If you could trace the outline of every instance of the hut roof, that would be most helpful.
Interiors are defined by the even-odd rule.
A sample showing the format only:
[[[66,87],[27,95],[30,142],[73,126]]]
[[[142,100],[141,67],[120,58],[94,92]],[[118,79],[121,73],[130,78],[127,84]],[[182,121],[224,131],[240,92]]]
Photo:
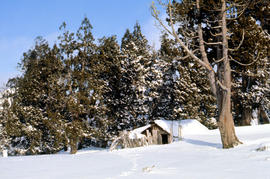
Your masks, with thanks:
[[[160,127],[165,131],[169,133],[170,135],[171,131],[170,129],[171,127],[171,123],[170,125],[169,121],[161,120],[155,120],[154,123]]]
[[[208,133],[209,130],[198,121],[196,120],[191,119],[187,119],[185,120],[174,121],[164,120],[155,120],[154,123],[155,124],[165,131],[170,134],[172,129],[173,136],[177,137],[178,135],[179,129],[178,131],[179,126],[181,126],[182,134],[196,134],[200,133],[201,134]],[[152,126],[150,124],[133,130],[132,132],[131,130],[129,137],[133,139],[135,138],[139,138],[146,137],[141,133],[148,129],[148,128]]]
[[[150,127],[152,126],[150,124],[139,128],[137,128],[131,131],[129,135],[129,138],[133,139],[138,138],[142,138],[146,136],[141,133]]]
[[[138,138],[142,138],[146,136],[143,134],[141,134],[153,125],[154,124],[148,124],[148,125],[138,128],[135,129],[130,132],[129,137],[129,138],[133,139]],[[171,133],[170,131],[170,127],[166,121],[164,120],[155,120],[154,123],[156,125],[169,134]]]

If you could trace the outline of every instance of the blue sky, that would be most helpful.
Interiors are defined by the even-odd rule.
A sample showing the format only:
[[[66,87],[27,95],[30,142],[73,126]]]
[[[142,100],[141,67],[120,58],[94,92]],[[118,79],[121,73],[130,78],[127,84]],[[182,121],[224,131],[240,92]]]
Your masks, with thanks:
[[[145,34],[151,46],[154,42],[158,47],[159,31],[155,25],[154,19],[151,17],[150,8],[152,0],[1,0],[0,3],[0,88],[10,78],[20,74],[17,65],[19,63],[23,53],[33,46],[34,40],[37,36],[42,36],[52,43],[56,40],[59,33],[58,27],[65,21],[69,30],[74,31],[79,27],[82,19],[86,16],[89,18],[92,25],[95,38],[100,38],[104,36],[117,35],[120,40],[127,27],[132,29],[137,20],[141,24],[143,33]]]

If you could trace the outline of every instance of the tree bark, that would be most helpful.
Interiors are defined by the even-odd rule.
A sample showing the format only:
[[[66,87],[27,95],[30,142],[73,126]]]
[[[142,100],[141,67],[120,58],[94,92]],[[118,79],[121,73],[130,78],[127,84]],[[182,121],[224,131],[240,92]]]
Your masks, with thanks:
[[[234,123],[231,110],[231,102],[230,95],[228,91],[224,92],[222,89],[222,91],[218,91],[218,100],[217,98],[219,109],[219,117],[218,124],[221,137],[222,145],[223,143],[223,148],[231,148],[241,143],[238,139],[235,132]]]
[[[231,110],[231,71],[230,62],[228,56],[228,45],[227,34],[226,13],[226,1],[222,0],[221,18],[222,36],[222,40],[223,60],[223,64],[219,67],[224,68],[217,71],[221,74],[219,74],[219,81],[223,82],[221,83],[223,84],[217,84],[219,90],[217,92],[217,99],[219,114],[219,120],[218,124],[221,136],[222,144],[223,144],[223,148],[231,148],[241,143],[238,139],[235,133],[234,123]]]
[[[242,112],[242,117],[240,125],[243,126],[251,125],[252,115],[252,109],[250,108],[244,108]]]
[[[263,108],[264,107],[260,106],[258,111],[259,115],[258,116],[260,121],[264,124],[269,124],[270,120],[269,122],[269,118],[266,112]]]
[[[77,146],[78,140],[76,139],[70,139],[70,154],[76,154],[77,153],[77,149],[78,147]]]

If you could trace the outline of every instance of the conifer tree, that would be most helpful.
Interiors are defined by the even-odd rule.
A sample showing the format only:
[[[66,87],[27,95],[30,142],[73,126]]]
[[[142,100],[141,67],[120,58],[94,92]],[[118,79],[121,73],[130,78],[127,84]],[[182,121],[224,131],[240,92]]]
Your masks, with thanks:
[[[164,78],[168,78],[164,82],[163,89],[165,86],[165,94],[170,95],[164,97],[163,101],[170,99],[170,105],[166,108],[174,110],[170,112],[172,115],[171,119],[188,119],[192,118],[197,119],[209,127],[214,127],[209,120],[211,117],[215,117],[216,111],[215,99],[210,90],[209,84],[208,84],[206,71],[190,59],[191,63],[186,60],[177,61],[178,57],[183,53],[177,45],[174,40],[168,38],[168,34],[163,34],[161,41],[161,50],[160,48],[161,57],[167,61],[167,64],[164,73]]]
[[[79,144],[82,145],[88,145],[91,141],[95,141],[99,136],[104,134],[104,131],[98,130],[103,126],[104,111],[101,103],[102,99],[102,91],[104,83],[103,84],[99,77],[98,66],[99,62],[97,58],[97,47],[94,42],[94,38],[91,31],[92,27],[88,19],[84,18],[76,34],[68,32],[65,28],[65,23],[60,27],[65,30],[62,36],[58,37],[61,41],[60,46],[64,63],[65,92],[65,114],[66,136],[68,144],[71,148],[71,153],[76,153]]]
[[[4,150],[9,150],[11,146],[10,144],[10,140],[11,140],[6,129],[6,126],[10,116],[10,112],[9,105],[10,105],[7,99],[6,92],[4,91],[5,92],[1,92],[0,97],[1,102],[0,107],[0,141],[0,153]]]
[[[266,10],[269,9],[269,2],[263,1],[251,2],[241,16],[231,20],[229,27],[234,33],[229,43],[237,49],[231,51],[233,74],[234,84],[233,106],[235,110],[235,120],[238,125],[250,125],[254,116],[251,115],[257,111],[261,123],[269,123],[269,117],[267,117],[266,110],[269,105],[269,95],[268,97],[269,90],[267,82],[269,78],[269,53],[267,49],[269,49],[269,36],[267,32],[267,23],[269,23],[269,19],[267,20],[267,16],[269,17],[269,12]]]
[[[146,92],[147,90],[146,76],[149,71],[149,66],[151,62],[150,60],[149,47],[147,44],[147,40],[143,34],[142,34],[140,25],[137,22],[132,33],[128,30],[127,30],[122,39],[121,50],[125,58],[122,62],[123,77],[123,81],[128,82],[127,86],[125,87],[127,92],[131,95],[128,104],[130,104],[128,117],[129,125],[134,127],[143,125],[147,123],[147,116],[149,108],[146,102],[147,100]]]
[[[98,48],[98,66],[96,67],[98,70],[98,78],[102,80],[104,84],[103,90],[102,99],[101,103],[106,106],[105,113],[105,120],[100,130],[103,130],[104,135],[102,140],[105,142],[110,140],[112,136],[118,135],[119,126],[123,119],[123,113],[124,109],[121,103],[122,99],[123,90],[121,87],[121,82],[122,74],[120,61],[121,59],[121,55],[120,48],[116,40],[116,36],[106,38],[106,36],[99,40],[100,44]]]
[[[151,55],[151,61],[148,72],[146,78],[147,89],[146,94],[147,98],[146,102],[148,106],[148,109],[149,121],[151,121],[162,118],[163,117],[158,114],[161,112],[159,106],[161,99],[161,88],[164,83],[164,68],[168,65],[165,60],[161,58],[159,53],[153,52]],[[166,113],[165,111],[164,114]]]
[[[21,150],[14,151],[14,154],[19,153],[31,154],[42,153],[52,153],[58,151],[63,147],[59,141],[63,140],[62,135],[62,127],[60,111],[62,105],[60,100],[61,98],[61,92],[60,77],[62,68],[62,64],[59,58],[59,49],[55,46],[51,49],[46,41],[41,38],[37,38],[35,48],[25,53],[20,66],[23,71],[23,75],[16,79],[11,80],[9,86],[15,90],[12,96],[12,102],[9,111],[8,120],[5,126],[8,135],[11,136],[11,141],[12,147],[16,148]],[[52,114],[58,114],[53,117],[52,119]]]

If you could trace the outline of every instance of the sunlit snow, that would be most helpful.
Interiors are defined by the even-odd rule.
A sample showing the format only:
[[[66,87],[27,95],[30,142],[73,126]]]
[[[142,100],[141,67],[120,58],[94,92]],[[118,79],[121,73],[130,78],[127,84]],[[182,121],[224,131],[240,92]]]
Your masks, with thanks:
[[[183,140],[165,145],[157,145],[128,149],[122,149],[111,151],[104,149],[92,148],[79,151],[75,156],[64,152],[54,155],[48,155],[0,158],[0,179],[27,179],[31,178],[46,179],[57,179],[61,178],[70,179],[107,179],[130,178],[132,179],[141,178],[165,179],[169,178],[200,179],[226,179],[237,179],[241,178],[245,179],[266,178],[270,178],[270,174],[269,170],[270,164],[270,125],[260,125],[245,127],[236,127],[236,133],[243,144],[232,149],[222,149],[219,132],[218,130],[208,130],[197,122],[187,123],[187,126],[183,125]]]

